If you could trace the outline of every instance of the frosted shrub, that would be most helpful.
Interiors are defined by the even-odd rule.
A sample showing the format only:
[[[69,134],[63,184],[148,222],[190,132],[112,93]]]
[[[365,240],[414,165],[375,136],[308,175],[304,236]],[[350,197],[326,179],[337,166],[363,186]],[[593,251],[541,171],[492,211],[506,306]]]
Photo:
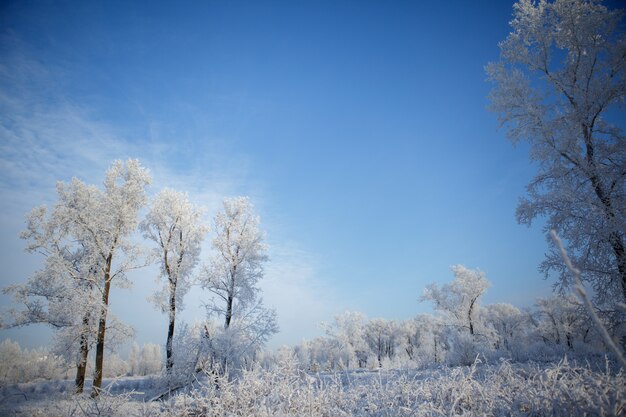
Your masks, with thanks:
[[[453,337],[453,341],[450,345],[454,347],[447,353],[447,362],[452,365],[460,365],[467,366],[473,364],[478,354],[478,350],[474,339],[471,335],[463,333],[458,333]]]
[[[619,416],[626,414],[626,377],[623,370],[616,372],[607,361],[599,372],[599,364],[579,366],[565,360],[551,365],[534,363],[514,364],[505,361],[492,365],[476,362],[470,366],[456,367],[442,367],[426,370],[404,370],[348,371],[314,374],[300,370],[295,356],[282,355],[269,369],[258,367],[242,371],[236,379],[227,374],[206,374],[187,389],[155,402],[143,402],[140,393],[133,393],[128,381],[120,380],[115,392],[127,392],[119,396],[103,391],[98,400],[82,396],[71,396],[53,393],[55,387],[47,386],[46,393],[35,391],[36,384],[20,384],[19,389],[11,388],[11,392],[21,391],[28,399],[41,395],[58,398],[53,402],[38,402],[20,409],[7,409],[8,403],[0,403],[0,415],[37,416],[57,415],[86,416],[206,416],[457,416],[511,415],[516,416]],[[0,391],[4,398],[8,398],[8,390]]]
[[[566,361],[547,367],[532,364],[513,365],[505,361],[497,365],[482,365],[477,362],[469,367],[443,368],[427,371],[340,372],[312,375],[298,370],[295,359],[284,359],[271,370],[256,369],[244,372],[236,381],[229,381],[226,375],[216,378],[199,390],[187,395],[180,395],[168,404],[165,411],[171,415],[215,416],[228,415],[245,415],[268,416],[272,415],[347,416],[359,415],[378,416],[441,415],[552,415],[556,416],[589,415],[618,416],[626,412],[626,379],[622,371],[616,374],[609,371],[598,373],[587,367],[572,366]]]
[[[38,349],[22,349],[18,343],[6,338],[0,345],[0,382],[26,382],[38,379],[45,379],[64,378],[67,364],[59,357],[42,348]]]

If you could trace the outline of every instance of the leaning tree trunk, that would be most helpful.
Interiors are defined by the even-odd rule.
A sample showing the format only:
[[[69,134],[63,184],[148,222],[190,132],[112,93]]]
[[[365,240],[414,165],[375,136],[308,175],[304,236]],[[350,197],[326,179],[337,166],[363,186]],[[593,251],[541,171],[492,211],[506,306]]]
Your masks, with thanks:
[[[468,318],[470,334],[472,336],[474,336],[474,327],[472,317],[472,315],[475,303],[477,299],[478,298],[474,298],[471,302],[469,307],[468,314]]]
[[[107,258],[106,267],[104,278],[104,288],[97,337],[96,352],[94,377],[91,395],[93,397],[97,397],[101,389],[103,374],[104,351],[106,328],[106,324],[108,308],[108,303],[111,281],[110,273],[112,258],[112,254],[111,252]]]

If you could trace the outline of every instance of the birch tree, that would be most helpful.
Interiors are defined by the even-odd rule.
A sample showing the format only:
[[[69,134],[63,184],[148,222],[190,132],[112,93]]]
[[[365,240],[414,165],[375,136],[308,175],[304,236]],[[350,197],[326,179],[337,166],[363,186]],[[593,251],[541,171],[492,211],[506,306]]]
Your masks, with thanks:
[[[191,273],[198,262],[202,242],[209,229],[208,225],[202,222],[203,211],[190,203],[186,194],[170,189],[164,189],[155,197],[150,211],[140,226],[145,238],[157,243],[154,253],[159,260],[161,272],[160,277],[165,280],[165,285],[156,293],[152,299],[157,307],[167,314],[169,322],[168,326],[166,348],[166,369],[169,374],[173,366],[173,356],[172,345],[174,336],[176,312],[183,309],[183,297],[189,291]]]
[[[626,39],[622,10],[609,10],[598,1],[572,0],[538,1],[522,0],[514,5],[514,18],[510,23],[512,31],[500,45],[500,62],[488,64],[487,73],[496,86],[491,95],[492,109],[499,113],[500,122],[508,126],[508,135],[513,144],[523,140],[530,145],[530,158],[538,167],[538,173],[527,187],[528,196],[522,199],[517,209],[517,220],[529,226],[537,217],[546,217],[545,232],[554,229],[567,243],[567,251],[578,269],[582,270],[581,279],[592,286],[598,303],[626,302],[626,256],[624,236],[626,228],[626,139],[620,127],[611,121],[624,120],[624,99],[626,95]],[[570,285],[571,278],[558,250],[553,247],[539,268],[548,276],[552,270],[560,276],[556,286],[562,289]]]

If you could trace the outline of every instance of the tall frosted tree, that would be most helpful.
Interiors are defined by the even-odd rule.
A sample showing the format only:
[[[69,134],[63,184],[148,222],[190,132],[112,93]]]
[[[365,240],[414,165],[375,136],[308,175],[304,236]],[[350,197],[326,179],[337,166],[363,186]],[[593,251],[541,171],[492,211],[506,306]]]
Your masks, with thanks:
[[[79,393],[83,391],[89,349],[95,340],[96,329],[94,317],[99,301],[97,290],[97,276],[87,246],[82,242],[74,240],[68,233],[67,225],[59,221],[58,206],[50,213],[45,206],[34,208],[27,216],[27,228],[20,236],[28,241],[26,250],[31,253],[38,253],[45,256],[43,267],[30,276],[25,284],[15,285],[7,288],[3,291],[13,295],[16,302],[24,307],[20,309],[14,309],[9,312],[10,319],[3,325],[7,327],[20,326],[38,323],[46,324],[55,329],[55,350],[76,365],[75,391]]]
[[[97,321],[96,350],[92,396],[98,396],[102,383],[105,342],[110,291],[113,281],[122,287],[131,285],[125,275],[129,270],[142,266],[138,261],[139,250],[130,240],[131,235],[136,231],[138,222],[138,212],[145,204],[147,199],[145,189],[151,181],[149,174],[136,159],[123,162],[117,159],[107,171],[104,183],[104,190],[85,184],[76,178],[68,185],[60,183],[58,187],[59,201],[56,214],[71,236],[85,246],[90,257],[90,265],[96,278],[96,288],[100,296],[98,310],[93,312]]]
[[[568,251],[577,268],[582,271],[581,278],[593,287],[598,303],[626,302],[626,254],[625,247],[626,215],[626,139],[620,127],[610,121],[624,120],[624,99],[626,95],[626,39],[622,11],[609,10],[598,1],[580,0],[531,1],[522,0],[514,5],[514,17],[510,24],[513,30],[500,45],[500,61],[487,66],[488,77],[496,84],[491,96],[493,110],[499,113],[501,123],[508,125],[508,135],[513,143],[524,141],[530,145],[530,156],[540,171],[527,187],[528,196],[521,201],[517,209],[518,222],[530,225],[538,216],[547,218],[545,230],[555,229],[566,241]],[[554,247],[547,255],[540,268],[546,275],[553,271],[559,275],[558,288],[568,287],[571,279],[558,251]]]
[[[165,280],[165,284],[161,290],[157,292],[153,298],[155,305],[168,315],[169,320],[166,347],[166,372],[171,372],[173,365],[173,356],[172,345],[174,336],[176,312],[183,309],[183,298],[189,289],[191,273],[198,262],[201,244],[209,229],[208,225],[202,222],[202,211],[190,203],[186,194],[170,189],[164,189],[155,197],[150,210],[140,227],[145,237],[158,245],[153,252],[159,260],[161,271],[160,277]]]
[[[243,309],[253,304],[257,299],[260,291],[256,284],[263,276],[263,263],[267,261],[266,246],[263,242],[263,235],[259,229],[259,217],[254,214],[248,197],[226,198],[223,203],[223,209],[215,215],[214,226],[216,236],[213,240],[212,245],[215,252],[209,267],[205,271],[203,284],[205,288],[218,297],[216,302],[211,302],[209,306],[210,310],[223,318],[225,329],[229,328],[238,308]]]
[[[261,291],[256,284],[263,278],[263,265],[268,259],[266,254],[267,248],[263,241],[263,234],[259,229],[259,217],[254,214],[252,205],[247,197],[238,197],[224,199],[222,210],[215,215],[214,230],[216,235],[212,243],[214,253],[209,265],[204,270],[201,277],[203,287],[213,294],[213,298],[206,304],[209,312],[223,320],[224,336],[220,356],[223,363],[245,351],[252,351],[264,343],[270,336],[278,331],[275,312],[264,307],[260,295]]]
[[[50,212],[44,207],[35,208],[27,217],[27,229],[21,236],[28,241],[27,251],[41,253],[46,256],[43,268],[30,277],[25,284],[12,287],[8,289],[25,308],[13,311],[14,326],[32,323],[47,323],[58,330],[56,341],[66,352],[76,352],[77,361],[76,391],[83,392],[87,358],[92,344],[96,346],[96,359],[92,394],[97,395],[101,386],[105,341],[107,329],[127,332],[126,328],[115,321],[107,323],[110,288],[113,281],[124,287],[130,284],[124,275],[127,271],[138,266],[138,250],[128,239],[136,228],[138,211],[145,203],[145,186],[151,181],[147,172],[135,159],[124,162],[116,160],[107,172],[103,190],[74,178],[70,183],[58,182],[57,187],[58,200]]]

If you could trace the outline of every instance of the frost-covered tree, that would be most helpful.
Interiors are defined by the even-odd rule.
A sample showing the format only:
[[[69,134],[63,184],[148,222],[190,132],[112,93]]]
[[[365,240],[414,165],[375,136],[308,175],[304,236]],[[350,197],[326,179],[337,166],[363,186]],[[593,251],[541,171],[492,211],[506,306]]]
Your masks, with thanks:
[[[4,384],[9,383],[26,382],[38,379],[60,379],[66,377],[65,372],[67,365],[62,357],[55,355],[46,348],[28,349],[22,349],[18,343],[6,338],[0,344],[0,382]]]
[[[512,344],[517,340],[520,341],[519,337],[523,332],[526,322],[526,315],[521,312],[517,307],[507,303],[499,303],[486,306],[484,317],[487,325],[493,329],[495,338],[495,342],[494,346],[496,350],[503,349],[509,351],[513,348]]]
[[[131,349],[129,353],[128,361],[128,369],[129,375],[139,375],[139,364],[141,356],[141,348],[137,342],[133,342]]]
[[[161,349],[160,345],[151,343],[146,343],[142,348],[138,363],[138,375],[150,375],[157,374],[161,371],[162,367],[162,358]]]
[[[416,345],[417,350],[415,356],[421,356],[424,362],[429,362],[438,363],[442,362],[449,346],[445,337],[445,323],[441,317],[428,314],[420,314],[414,318],[415,327],[415,331],[419,333],[419,345]],[[415,342],[417,344],[417,338],[414,334]]]
[[[340,341],[331,337],[318,337],[312,340],[304,342],[299,349],[308,351],[306,356],[309,360],[307,368],[313,372],[324,371],[330,371],[344,368],[349,358],[349,354]]]
[[[75,392],[83,392],[89,351],[94,343],[97,329],[96,314],[100,301],[97,290],[98,277],[88,244],[75,239],[69,232],[69,225],[63,221],[59,215],[63,201],[59,202],[51,212],[44,205],[33,209],[27,216],[27,228],[20,236],[27,241],[27,252],[42,254],[45,258],[43,267],[30,276],[26,283],[5,288],[4,292],[13,295],[15,301],[24,308],[10,310],[3,327],[21,326],[39,323],[48,325],[56,330],[54,350],[76,365]]]
[[[155,197],[150,210],[140,227],[145,237],[157,244],[153,254],[160,260],[161,276],[165,281],[165,285],[157,292],[153,298],[155,305],[168,315],[169,322],[166,345],[166,372],[171,372],[173,361],[172,343],[174,335],[176,312],[183,309],[183,298],[189,289],[191,273],[198,262],[201,244],[209,228],[202,220],[203,211],[190,203],[186,194],[170,189],[164,189]]]
[[[407,357],[411,361],[417,361],[420,352],[426,344],[426,339],[428,339],[428,333],[429,323],[424,322],[424,316],[418,316],[411,320],[407,320],[401,323],[399,330],[400,345]]]
[[[264,344],[270,336],[278,331],[275,312],[264,307],[260,295],[261,291],[257,285],[263,274],[263,263],[267,261],[266,246],[263,242],[263,234],[259,229],[259,217],[253,213],[253,208],[247,196],[224,199],[222,210],[215,215],[214,228],[216,235],[212,243],[214,252],[209,265],[205,267],[200,279],[203,287],[213,294],[213,298],[206,303],[209,313],[224,321],[223,331],[216,336],[213,346],[224,364],[245,352],[254,351]]]
[[[437,309],[448,317],[451,325],[467,330],[471,336],[474,336],[481,327],[480,316],[480,298],[490,284],[482,271],[469,269],[462,265],[454,265],[451,268],[455,276],[453,283],[443,285],[440,289],[435,283],[431,284],[425,288],[424,293],[420,299],[422,301],[432,301]]]
[[[612,124],[611,120],[624,120],[623,105],[626,94],[626,39],[622,11],[609,10],[598,1],[580,0],[531,1],[522,0],[515,4],[511,33],[500,45],[500,61],[487,65],[488,76],[496,85],[491,95],[492,109],[499,113],[501,123],[509,126],[508,135],[512,142],[526,141],[530,146],[530,156],[540,170],[528,187],[528,197],[521,200],[517,210],[518,222],[530,225],[537,217],[547,217],[545,230],[555,229],[567,243],[567,251],[577,267],[582,271],[581,278],[593,287],[598,303],[626,302],[626,254],[625,245],[626,217],[626,138],[618,125]],[[539,268],[547,275],[553,270],[559,274],[558,287],[563,288],[570,285],[571,277],[561,258],[559,251],[553,248]]]
[[[540,320],[538,329],[542,337],[546,342],[553,343],[557,345],[564,345],[570,350],[574,347],[573,342],[578,337],[582,337],[582,333],[590,328],[591,322],[586,314],[584,314],[584,308],[575,296],[569,295],[567,296],[556,296],[548,298],[540,298],[536,300],[536,305]]]
[[[101,387],[102,380],[110,289],[113,282],[122,287],[129,287],[130,283],[125,275],[129,270],[142,266],[138,261],[139,249],[129,239],[137,227],[139,210],[146,202],[145,188],[151,181],[149,174],[137,160],[118,161],[113,163],[106,174],[103,190],[74,178],[69,184],[59,183],[57,187],[59,198],[53,217],[62,225],[68,236],[77,241],[85,248],[85,254],[89,257],[86,261],[94,278],[95,289],[99,294],[99,302],[95,311],[91,313],[97,323],[95,364],[92,396],[97,396]]]
[[[104,191],[75,179],[67,186],[61,183],[58,188],[60,198],[59,207],[59,215],[67,226],[71,235],[85,244],[93,260],[92,265],[99,280],[97,287],[101,294],[101,302],[97,314],[98,328],[96,338],[96,352],[92,395],[97,397],[102,383],[105,341],[110,290],[113,281],[122,286],[131,286],[124,273],[141,265],[137,263],[139,253],[138,249],[129,239],[137,227],[139,209],[146,204],[145,188],[152,181],[148,172],[137,160],[128,160],[124,162],[116,160],[105,174]]]
[[[130,284],[124,277],[125,272],[137,266],[138,249],[127,240],[136,227],[138,211],[145,201],[144,189],[150,180],[148,173],[135,159],[125,162],[115,161],[106,174],[103,190],[74,178],[70,183],[58,182],[57,187],[58,201],[50,212],[44,207],[35,208],[27,218],[27,229],[21,236],[28,241],[27,251],[41,253],[46,257],[43,268],[30,277],[26,283],[8,289],[25,308],[21,311],[13,310],[14,326],[32,323],[47,323],[57,330],[56,345],[66,354],[75,354],[77,367],[76,390],[81,393],[84,383],[87,358],[92,345],[96,347],[96,362],[93,387],[95,396],[101,385],[105,340],[112,340],[107,335],[107,328],[121,335],[128,335],[129,329],[116,321],[107,323],[110,287],[114,279],[121,287]]]
[[[367,363],[368,351],[369,349],[364,338],[365,323],[366,319],[362,313],[346,311],[342,314],[335,316],[334,321],[331,326],[326,326],[326,332],[329,337],[336,339],[347,353],[347,358],[346,367],[350,368],[350,360],[354,361],[359,368],[365,367]]]
[[[382,319],[371,319],[366,325],[364,331],[364,338],[371,351],[376,358],[379,367],[382,367],[384,358],[393,359],[396,353],[398,341],[398,327],[396,322]]]

